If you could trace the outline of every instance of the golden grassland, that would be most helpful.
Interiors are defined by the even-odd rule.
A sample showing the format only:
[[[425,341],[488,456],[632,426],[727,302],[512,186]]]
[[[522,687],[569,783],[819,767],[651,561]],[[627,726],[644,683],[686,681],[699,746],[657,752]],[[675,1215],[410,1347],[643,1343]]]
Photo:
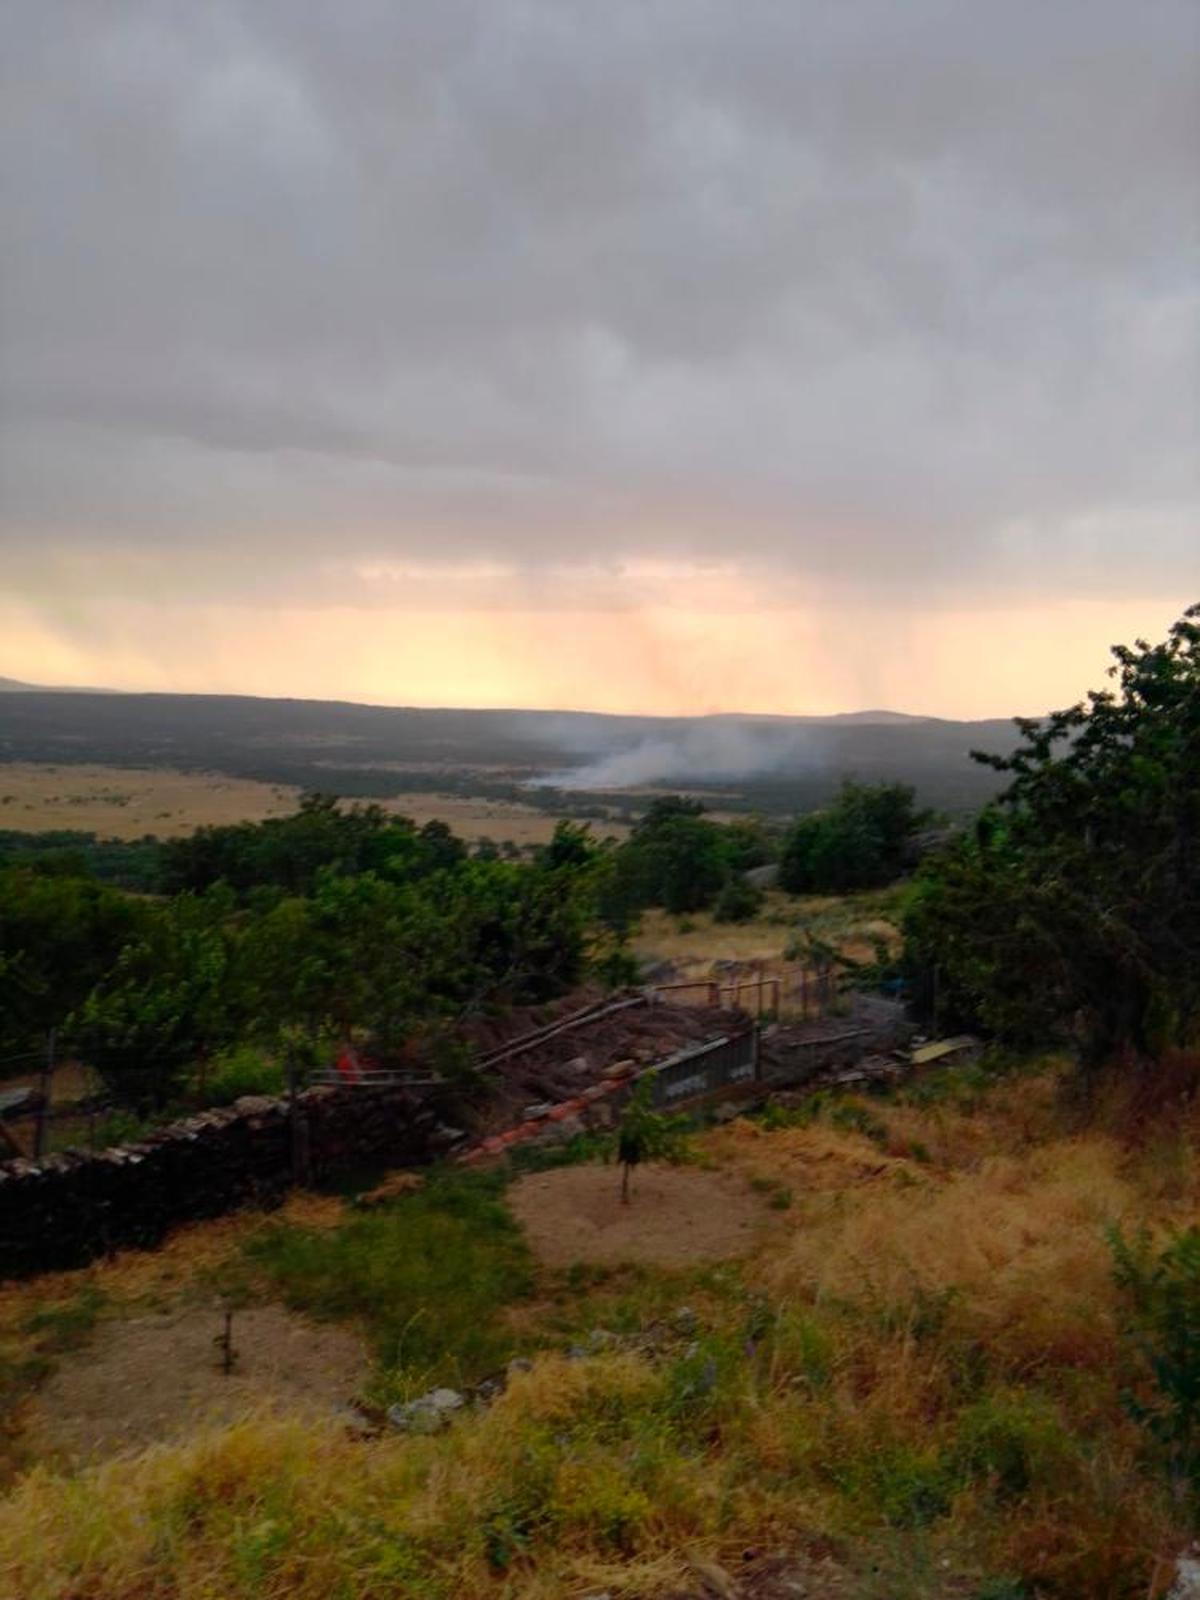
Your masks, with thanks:
[[[644,912],[632,941],[635,953],[644,961],[671,961],[683,978],[707,978],[718,963],[731,961],[747,965],[762,963],[768,971],[784,962],[791,947],[808,932],[832,944],[851,961],[870,961],[874,956],[876,939],[893,948],[899,938],[894,920],[900,903],[896,889],[836,897],[792,896],[774,889],[767,893],[760,914],[742,923],[717,922],[710,911],[678,916],[655,907]]]
[[[15,763],[0,764],[0,827],[23,831],[78,830],[106,838],[137,839],[150,834],[165,838],[189,833],[199,826],[262,820],[294,811],[299,791],[289,787],[213,774],[183,772],[165,768],[141,769],[88,764]]]
[[[1162,1593],[1190,1527],[1120,1394],[1139,1382],[1104,1235],[1109,1224],[1143,1225],[1162,1236],[1200,1214],[1199,1111],[1178,1102],[1156,1119],[1134,1119],[1126,1096],[1084,1107],[1064,1092],[1061,1067],[1050,1064],[1000,1077],[949,1075],[881,1100],[830,1100],[818,1115],[735,1122],[698,1139],[699,1157],[778,1199],[778,1226],[750,1259],[684,1271],[539,1268],[534,1294],[512,1313],[525,1338],[548,1345],[497,1401],[434,1438],[353,1440],[339,1427],[263,1416],[64,1477],[34,1465],[0,1505],[0,1574],[20,1600],[277,1597],[561,1600],[596,1590],[623,1597],[665,1595],[684,1586],[689,1556],[733,1564],[744,1547],[830,1554],[851,1587],[828,1590],[885,1600],[1018,1595],[1125,1600]],[[184,1231],[159,1252],[4,1291],[0,1317],[11,1332],[32,1307],[94,1282],[115,1297],[167,1292],[238,1247],[250,1222],[237,1219]],[[562,1356],[563,1331],[593,1326],[632,1336],[583,1360]],[[657,1345],[638,1336],[665,1324],[685,1301],[697,1326],[687,1339]],[[313,1201],[315,1225],[326,1226],[335,1202]]]
[[[182,836],[201,826],[260,821],[294,812],[301,792],[294,787],[208,773],[183,772],[167,768],[125,768],[91,764],[49,764],[17,762],[0,764],[0,827],[29,832],[65,829],[96,833],[101,838],[138,839],[150,834],[163,838]],[[552,814],[518,802],[421,792],[401,794],[376,802],[389,811],[407,816],[420,825],[437,818],[470,842],[486,837],[499,844],[507,840],[522,848],[550,841],[557,821]],[[621,838],[629,829],[616,822],[597,825],[597,833]]]

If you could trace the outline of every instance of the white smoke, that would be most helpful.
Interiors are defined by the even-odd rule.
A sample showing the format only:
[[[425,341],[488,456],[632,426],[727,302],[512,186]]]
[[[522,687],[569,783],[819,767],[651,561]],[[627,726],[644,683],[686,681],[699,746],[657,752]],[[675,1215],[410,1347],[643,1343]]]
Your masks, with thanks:
[[[531,786],[567,790],[606,791],[627,789],[665,781],[715,781],[740,779],[800,767],[811,768],[821,763],[807,731],[794,726],[768,730],[705,721],[674,737],[646,737],[631,747],[604,755],[587,765],[549,773],[531,781]]]

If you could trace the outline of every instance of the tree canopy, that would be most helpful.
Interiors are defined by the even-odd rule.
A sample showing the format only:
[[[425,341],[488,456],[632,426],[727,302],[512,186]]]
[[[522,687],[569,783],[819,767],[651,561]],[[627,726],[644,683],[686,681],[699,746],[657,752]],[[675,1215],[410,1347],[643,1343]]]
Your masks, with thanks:
[[[1071,1041],[1091,1063],[1126,1049],[1146,1058],[1165,1045],[1189,1043],[1200,1018],[1200,609],[1192,606],[1161,643],[1114,647],[1113,687],[1091,692],[1084,701],[1043,720],[1019,720],[1022,742],[1010,757],[977,756],[1011,778],[1008,787],[966,834],[922,872],[906,924],[907,959],[919,1004],[941,1023],[974,1023],[1015,1044]]]
[[[785,836],[780,864],[780,887],[794,894],[831,894],[884,886],[898,877],[914,860],[913,842],[919,830],[929,822],[928,814],[917,809],[915,789],[900,783],[865,785],[847,780],[832,807],[797,818]]]

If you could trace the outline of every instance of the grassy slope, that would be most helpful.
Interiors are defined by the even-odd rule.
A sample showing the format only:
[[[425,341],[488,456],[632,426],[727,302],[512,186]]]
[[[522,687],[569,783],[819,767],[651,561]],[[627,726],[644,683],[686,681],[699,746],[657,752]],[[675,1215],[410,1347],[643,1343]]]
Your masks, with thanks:
[[[1123,1107],[1083,1120],[1064,1105],[1053,1068],[1001,1079],[946,1078],[889,1101],[828,1101],[816,1120],[732,1125],[704,1137],[706,1157],[739,1168],[790,1202],[772,1247],[746,1263],[685,1273],[530,1270],[486,1180],[409,1200],[333,1235],[309,1224],[225,1225],[219,1248],[195,1231],[206,1275],[247,1259],[302,1305],[366,1317],[399,1389],[433,1371],[471,1377],[509,1349],[548,1347],[497,1403],[436,1438],[350,1441],[341,1430],[259,1420],[62,1479],[35,1468],[0,1506],[0,1572],[19,1596],[344,1597],[564,1596],[595,1590],[646,1596],[681,1585],[685,1550],[733,1561],[744,1546],[832,1552],[859,1596],[1145,1596],[1188,1531],[1119,1394],[1139,1373],[1121,1326],[1103,1227],[1112,1220],[1164,1229],[1195,1220],[1200,1200],[1195,1111],[1122,1141]],[[37,1307],[85,1291],[121,1297],[120,1264],[9,1293],[8,1327],[27,1327]],[[441,1285],[448,1309],[413,1356],[389,1341],[408,1303]],[[624,1337],[588,1360],[564,1360],[561,1349],[598,1326]],[[671,1322],[684,1302],[696,1313],[695,1333]]]

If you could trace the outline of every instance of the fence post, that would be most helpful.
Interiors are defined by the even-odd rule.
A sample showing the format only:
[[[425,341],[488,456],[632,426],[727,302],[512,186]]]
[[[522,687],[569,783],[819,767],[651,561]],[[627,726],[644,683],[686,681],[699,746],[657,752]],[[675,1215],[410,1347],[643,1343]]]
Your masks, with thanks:
[[[52,1027],[48,1031],[46,1053],[40,1079],[40,1103],[38,1111],[35,1132],[35,1159],[40,1159],[44,1152],[46,1139],[47,1123],[49,1118],[56,1049],[56,1028]]]
[[[307,1121],[301,1113],[298,1103],[297,1077],[294,1053],[289,1049],[286,1060],[288,1099],[288,1112],[292,1177],[294,1184],[303,1185],[309,1181],[310,1169]]]

